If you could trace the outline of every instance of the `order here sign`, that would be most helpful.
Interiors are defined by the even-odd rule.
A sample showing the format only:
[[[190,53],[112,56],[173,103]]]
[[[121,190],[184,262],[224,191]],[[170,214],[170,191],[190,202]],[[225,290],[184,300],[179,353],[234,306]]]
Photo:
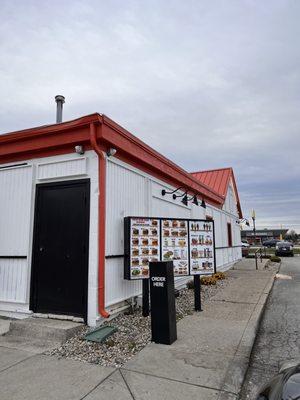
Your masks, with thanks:
[[[149,279],[149,263],[161,261],[173,261],[175,277],[194,275],[198,275],[211,274],[215,272],[215,245],[214,220],[164,218],[146,217],[125,217],[124,222],[124,277],[129,280],[144,279]]]

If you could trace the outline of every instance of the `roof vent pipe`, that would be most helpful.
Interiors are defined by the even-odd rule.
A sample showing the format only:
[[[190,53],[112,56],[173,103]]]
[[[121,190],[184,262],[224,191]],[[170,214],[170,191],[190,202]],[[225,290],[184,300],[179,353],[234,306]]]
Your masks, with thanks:
[[[62,121],[62,117],[63,105],[65,102],[65,97],[61,95],[56,95],[55,98],[55,100],[57,104],[56,119],[56,123],[61,123]]]

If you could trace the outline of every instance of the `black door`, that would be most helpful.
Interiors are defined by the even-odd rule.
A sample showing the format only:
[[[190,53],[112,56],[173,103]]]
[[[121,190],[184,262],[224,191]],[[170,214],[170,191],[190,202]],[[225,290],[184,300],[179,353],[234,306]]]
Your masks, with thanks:
[[[89,180],[72,181],[37,185],[36,192],[35,215],[31,288],[31,309],[35,312],[60,314],[78,316],[83,317],[86,321],[87,307],[88,252],[89,232]]]

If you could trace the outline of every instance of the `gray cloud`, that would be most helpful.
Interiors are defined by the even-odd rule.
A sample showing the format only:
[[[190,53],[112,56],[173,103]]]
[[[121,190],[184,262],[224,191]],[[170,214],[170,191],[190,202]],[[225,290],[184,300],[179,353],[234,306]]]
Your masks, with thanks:
[[[192,171],[233,165],[237,177],[244,214],[249,217],[251,207],[257,208],[258,225],[295,227],[300,230],[299,201],[299,163],[300,55],[298,41],[300,34],[300,3],[293,1],[167,1],[51,1],[1,1],[0,10],[3,17],[0,29],[0,89],[2,96],[2,105],[0,109],[0,130],[5,132],[54,122],[54,95],[61,93],[67,97],[64,119],[70,119],[97,111],[105,113],[149,144],[188,170]]]

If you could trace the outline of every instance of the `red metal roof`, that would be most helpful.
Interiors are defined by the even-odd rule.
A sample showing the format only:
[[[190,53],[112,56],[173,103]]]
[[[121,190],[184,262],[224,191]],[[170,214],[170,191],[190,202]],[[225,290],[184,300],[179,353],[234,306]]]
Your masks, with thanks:
[[[225,200],[227,194],[229,182],[231,177],[233,184],[234,189],[237,202],[237,206],[241,219],[242,217],[242,213],[238,193],[233,171],[234,170],[230,167],[224,168],[212,170],[208,170],[190,173],[203,184],[211,188],[215,192],[217,193]]]
[[[195,172],[191,174],[202,183],[208,186],[216,192],[222,197],[226,197],[228,186],[229,180],[232,173],[232,168],[221,168],[223,169],[210,170]]]

